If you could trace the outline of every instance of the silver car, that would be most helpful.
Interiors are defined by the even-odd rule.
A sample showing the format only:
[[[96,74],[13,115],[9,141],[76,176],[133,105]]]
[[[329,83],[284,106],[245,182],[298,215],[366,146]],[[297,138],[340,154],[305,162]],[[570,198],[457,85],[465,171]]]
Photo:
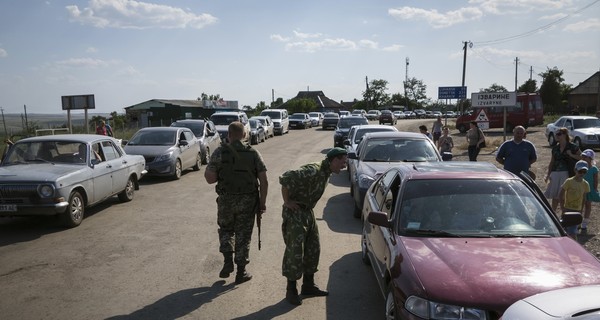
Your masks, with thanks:
[[[207,164],[210,158],[211,152],[217,149],[221,143],[221,139],[213,122],[209,120],[193,119],[186,119],[184,120],[178,120],[172,123],[171,122],[171,127],[185,127],[190,129],[199,140],[202,157],[202,164]]]
[[[80,134],[65,134],[34,137],[19,140],[9,149],[0,166],[0,216],[58,215],[67,227],[77,227],[83,220],[85,208],[95,205],[115,195],[123,202],[131,201],[134,196],[134,191],[139,189],[138,182],[146,172],[144,157],[126,154],[116,139],[107,136]]]
[[[130,154],[136,154],[144,156],[146,163],[146,168],[148,175],[161,176],[168,176],[174,179],[180,179],[183,171],[191,168],[195,171],[200,170],[201,164],[201,156],[200,143],[191,130],[187,128],[179,127],[147,127],[139,130],[124,147],[125,151]]]

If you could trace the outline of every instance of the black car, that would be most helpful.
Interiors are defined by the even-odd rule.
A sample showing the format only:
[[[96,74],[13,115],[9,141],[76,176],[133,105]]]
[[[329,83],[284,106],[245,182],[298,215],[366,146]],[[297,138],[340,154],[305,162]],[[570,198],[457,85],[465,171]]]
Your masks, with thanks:
[[[344,148],[343,142],[347,139],[348,133],[351,127],[355,125],[364,125],[368,124],[368,120],[364,117],[359,115],[353,115],[340,118],[337,124],[336,129],[334,136],[334,147],[340,147]]]
[[[330,129],[335,129],[340,118],[339,114],[331,112],[332,113],[326,113],[324,114],[324,118],[322,122],[322,127],[324,130],[327,129],[332,128]]]
[[[260,121],[256,119],[249,119],[250,126],[251,130],[251,136],[250,143],[253,144],[259,144],[260,142],[264,142],[266,139],[266,134],[265,129],[261,121]]]
[[[382,110],[380,115],[379,118],[379,124],[383,124],[388,123],[392,125],[396,125],[397,123],[397,119],[395,115],[389,110]]]
[[[308,114],[306,113],[295,113],[290,116],[289,121],[289,126],[292,128],[300,128],[304,129],[308,128],[312,128],[312,123],[310,118]]]

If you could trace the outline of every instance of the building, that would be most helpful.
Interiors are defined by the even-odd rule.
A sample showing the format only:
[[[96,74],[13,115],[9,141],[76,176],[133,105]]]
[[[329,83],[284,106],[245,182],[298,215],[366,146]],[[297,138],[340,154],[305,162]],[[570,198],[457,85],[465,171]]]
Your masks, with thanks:
[[[345,107],[341,104],[333,100],[326,97],[323,91],[299,91],[296,97],[295,97],[276,107],[280,109],[287,109],[286,105],[291,101],[298,99],[307,99],[312,100],[316,103],[317,107],[315,111],[322,112],[338,112],[341,110],[345,110]]]
[[[568,95],[568,102],[571,107],[579,106],[579,110],[583,113],[588,114],[595,114],[600,111],[600,71],[599,71],[581,83],[570,91]]]
[[[169,126],[173,121],[183,119],[203,119],[208,118],[214,113],[218,111],[238,111],[238,101],[226,101],[221,99],[216,101],[204,100],[179,100],[153,99],[124,108],[127,117],[132,122],[137,123],[137,127],[164,126]]]

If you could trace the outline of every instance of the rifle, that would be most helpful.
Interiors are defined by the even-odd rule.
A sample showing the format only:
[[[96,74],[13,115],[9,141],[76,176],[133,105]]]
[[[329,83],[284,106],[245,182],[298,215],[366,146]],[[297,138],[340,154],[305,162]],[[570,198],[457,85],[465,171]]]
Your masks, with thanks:
[[[262,214],[260,204],[260,192],[258,192],[257,197],[257,202],[255,207],[256,209],[256,222],[258,230],[258,246],[259,252],[261,249],[261,226]]]

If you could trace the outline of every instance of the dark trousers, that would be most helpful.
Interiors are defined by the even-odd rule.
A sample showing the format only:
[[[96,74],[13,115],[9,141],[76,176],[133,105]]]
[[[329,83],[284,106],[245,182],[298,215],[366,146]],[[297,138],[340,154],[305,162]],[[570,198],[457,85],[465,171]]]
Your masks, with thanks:
[[[478,155],[481,149],[476,146],[468,146],[468,151],[469,161],[476,161]]]

